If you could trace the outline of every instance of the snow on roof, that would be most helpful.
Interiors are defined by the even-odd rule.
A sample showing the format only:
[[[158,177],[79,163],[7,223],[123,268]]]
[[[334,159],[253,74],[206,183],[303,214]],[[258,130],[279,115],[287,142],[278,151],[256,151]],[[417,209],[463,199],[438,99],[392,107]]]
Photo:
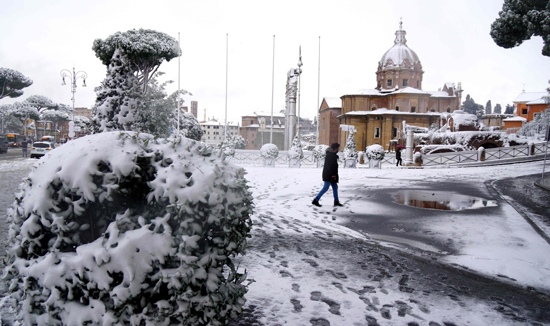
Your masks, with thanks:
[[[432,93],[425,91],[424,91],[411,87],[407,87],[400,89],[393,92],[393,94],[426,94],[428,95]]]
[[[341,108],[341,99],[338,97],[324,97],[324,99],[327,104],[329,108]]]
[[[523,92],[512,102],[517,103],[524,103],[540,99],[543,97],[548,96],[548,92]]]
[[[504,119],[502,120],[504,121],[517,121],[526,122],[527,120],[526,118],[518,116],[513,117]]]
[[[354,111],[348,112],[342,115],[342,116],[347,115],[441,115],[444,113],[436,112],[428,112],[424,113],[414,112],[408,112],[392,110],[385,108],[381,108],[371,111]]]
[[[440,98],[446,97],[448,98],[452,98],[456,96],[450,95],[444,91],[428,91],[431,95],[431,97]]]
[[[380,91],[376,89],[363,89],[356,92],[344,95],[344,96],[349,95],[366,95],[385,96],[395,94],[424,94],[429,95],[432,97],[445,97],[452,98],[457,97],[453,95],[449,96],[447,92],[441,91],[425,91],[411,87],[406,87],[401,89],[395,88],[390,90],[386,90]]]
[[[547,104],[547,99],[545,98],[546,96],[545,97],[538,99],[530,101],[525,104],[529,105],[544,104]]]
[[[202,122],[199,124],[202,126],[209,126],[207,125],[214,126],[222,126],[226,124],[218,121],[212,120],[208,120],[210,121]],[[235,127],[240,125],[237,123],[232,122],[228,121],[227,124],[228,126],[232,126]]]
[[[259,111],[254,111],[253,113],[245,115],[242,116],[245,117],[249,117],[247,116],[258,117],[271,117],[271,112]],[[277,112],[273,112],[273,117],[285,117],[284,114],[279,113]]]

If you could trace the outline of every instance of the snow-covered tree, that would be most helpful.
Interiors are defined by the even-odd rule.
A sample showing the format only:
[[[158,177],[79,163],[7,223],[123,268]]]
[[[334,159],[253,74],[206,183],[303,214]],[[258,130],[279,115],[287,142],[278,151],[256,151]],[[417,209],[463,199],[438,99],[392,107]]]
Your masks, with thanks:
[[[491,114],[492,112],[492,107],[491,100],[490,100],[486,103],[485,110],[485,114]],[[496,110],[496,107],[495,108]]]
[[[146,93],[148,88],[149,80],[157,71],[159,67],[164,61],[168,61],[181,55],[181,50],[177,40],[167,34],[153,30],[143,29],[137,30],[133,29],[123,33],[119,32],[115,33],[104,40],[98,39],[94,40],[92,48],[97,56],[106,66],[110,66],[115,53],[118,50],[125,54],[127,60],[127,64],[138,79],[142,87],[142,92]]]
[[[238,134],[234,135],[229,135],[230,138],[235,147],[235,149],[245,149],[246,147],[245,139],[240,135]]]
[[[476,103],[473,98],[471,98],[469,94],[468,94],[465,100],[462,105],[461,109],[467,113],[473,114],[474,115],[479,119],[483,115],[483,111],[484,111],[483,105],[479,104]]]
[[[326,151],[329,147],[330,146],[320,144],[314,147],[313,154],[315,160],[320,161],[324,160],[326,155]]]
[[[33,106],[24,101],[25,102],[17,102],[12,105],[12,110],[11,114],[20,120],[24,127],[24,131],[25,137],[27,134],[27,124],[29,119],[38,120],[39,118],[39,113],[37,109]]]
[[[34,107],[40,112],[41,110],[50,109],[56,109],[58,108],[58,104],[57,104],[47,97],[42,95],[32,95],[23,101]]]
[[[8,214],[10,254],[4,276],[19,307],[18,319],[25,325],[224,325],[229,318],[235,318],[241,311],[244,301],[246,275],[233,264],[234,257],[244,253],[251,228],[252,196],[246,183],[243,169],[212,156],[203,143],[180,137],[156,140],[152,135],[130,132],[105,132],[77,139],[47,154],[27,177]]]
[[[19,71],[7,68],[0,68],[0,99],[7,97],[16,98],[24,94],[23,93],[22,89],[28,87],[33,84],[33,81],[19,72]]]
[[[291,146],[288,152],[289,158],[292,159],[298,160],[302,160],[304,157],[301,141],[300,137],[297,133],[294,138],[292,142]]]
[[[550,56],[550,0],[505,0],[502,9],[499,13],[499,17],[492,23],[490,34],[496,44],[501,47],[506,48],[512,48],[521,45],[524,41],[528,40],[533,36],[541,36],[544,43],[542,50],[543,56]]]
[[[499,114],[503,113],[502,112],[502,109],[500,104],[496,104],[494,109],[494,113]]]
[[[181,134],[188,138],[195,140],[200,141],[204,133],[204,132],[199,122],[192,113],[183,111],[180,112],[180,126],[179,126]],[[173,114],[172,119],[177,122],[177,109]]]
[[[118,130],[130,130],[141,131],[142,127],[146,124],[146,120],[140,116],[141,112],[139,110],[141,106],[139,84],[137,79],[130,68],[126,57],[118,48],[114,52],[108,68],[108,74],[97,90],[97,96],[95,105],[93,109],[93,127],[95,132]]]
[[[546,129],[550,124],[550,112],[544,111],[538,117],[531,121],[526,123],[518,130],[517,135],[526,137],[543,139],[545,135]]]
[[[354,133],[350,132],[347,138],[346,143],[344,149],[344,158],[349,160],[350,159],[356,159],[358,158],[358,154],[356,146],[355,138]]]
[[[503,113],[508,114],[513,114],[514,112],[514,106],[509,104],[507,104],[505,110],[505,112]]]

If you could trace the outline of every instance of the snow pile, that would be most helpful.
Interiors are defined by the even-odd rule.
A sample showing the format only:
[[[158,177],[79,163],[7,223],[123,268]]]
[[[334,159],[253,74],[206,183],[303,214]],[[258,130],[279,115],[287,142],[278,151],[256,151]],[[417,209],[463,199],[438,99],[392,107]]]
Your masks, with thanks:
[[[459,131],[461,126],[469,126],[478,129],[479,125],[478,124],[478,120],[476,116],[472,114],[467,113],[461,110],[456,110],[452,113],[451,117],[453,125],[453,130],[458,131]]]
[[[365,154],[369,160],[379,160],[377,161],[383,160],[384,156],[385,156],[385,152],[384,148],[380,145],[379,144],[375,144],[373,145],[367,146]]]
[[[348,160],[354,159],[358,159],[358,154],[356,146],[355,138],[353,133],[349,133],[344,150],[344,158]]]
[[[263,145],[260,150],[260,153],[263,159],[270,160],[275,159],[277,158],[279,153],[278,149],[276,145],[271,143],[269,143]]]
[[[302,160],[304,157],[301,140],[299,136],[300,135],[296,135],[293,140],[291,147],[288,152],[289,158],[295,160]]]
[[[106,132],[75,140],[46,155],[29,175],[8,214],[10,225],[10,256],[5,273],[12,295],[21,307],[18,318],[27,325],[220,325],[240,312],[244,302],[246,274],[238,273],[231,259],[244,251],[251,228],[252,197],[244,178],[244,170],[210,155],[204,144],[184,138],[156,140],[151,135],[128,132]]]

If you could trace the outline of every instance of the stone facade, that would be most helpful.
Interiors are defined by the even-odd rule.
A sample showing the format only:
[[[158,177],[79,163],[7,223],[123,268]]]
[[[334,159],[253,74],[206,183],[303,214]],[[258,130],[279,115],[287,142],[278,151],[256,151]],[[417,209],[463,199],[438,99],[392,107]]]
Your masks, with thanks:
[[[386,150],[390,150],[392,144],[396,144],[401,135],[403,122],[408,125],[427,128],[434,124],[440,125],[443,118],[448,114],[460,109],[462,90],[460,83],[444,83],[443,87],[436,91],[422,91],[422,84],[423,72],[421,63],[415,52],[410,49],[406,44],[405,32],[400,23],[400,28],[396,33],[394,44],[383,56],[378,65],[378,69],[376,73],[377,85],[376,89],[365,89],[341,96],[341,109],[339,117],[339,124],[353,125],[357,131],[355,135],[358,151],[364,151],[367,146],[374,144],[381,144]],[[320,128],[319,136],[321,144],[326,144],[335,138],[343,145],[348,133],[332,127],[327,129]],[[332,114],[337,114],[336,109],[322,105],[319,110],[320,114],[320,123],[323,124],[323,116],[327,122]]]
[[[259,112],[242,116],[242,125],[240,133],[245,141],[246,147],[245,149],[259,150],[263,144],[270,143],[271,133],[271,114]],[[276,145],[280,151],[284,146],[284,139],[285,133],[284,126],[285,119],[283,115],[277,114],[273,114],[273,139],[272,143]],[[265,125],[263,131],[260,124],[260,119],[264,119]]]

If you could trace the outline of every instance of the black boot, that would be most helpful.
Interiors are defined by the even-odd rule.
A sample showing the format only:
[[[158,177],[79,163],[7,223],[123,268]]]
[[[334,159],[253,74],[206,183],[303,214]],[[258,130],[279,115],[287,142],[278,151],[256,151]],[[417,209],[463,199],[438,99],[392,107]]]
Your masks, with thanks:
[[[319,207],[323,206],[319,204],[321,203],[318,202],[318,200],[314,199],[312,202],[313,205]]]
[[[339,201],[335,201],[334,204],[335,207],[339,207],[337,206],[342,207],[344,206],[339,202]]]

